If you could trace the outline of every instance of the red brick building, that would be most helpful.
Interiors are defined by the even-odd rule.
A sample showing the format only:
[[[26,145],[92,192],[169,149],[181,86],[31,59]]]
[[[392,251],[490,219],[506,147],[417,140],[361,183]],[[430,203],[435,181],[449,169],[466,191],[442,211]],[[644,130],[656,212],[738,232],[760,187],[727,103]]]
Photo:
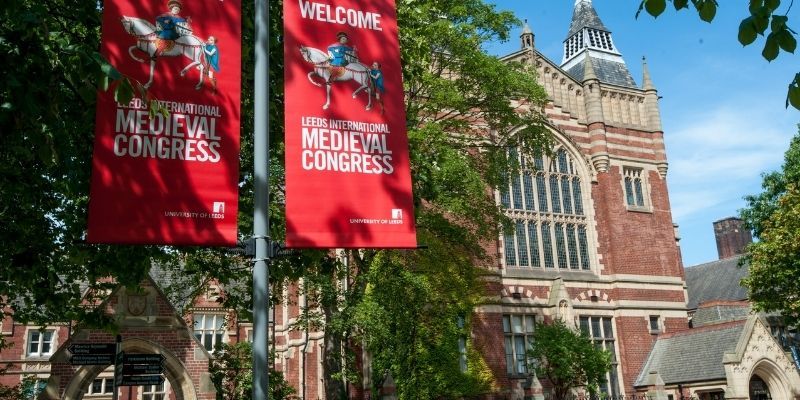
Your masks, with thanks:
[[[497,239],[497,256],[490,285],[494,296],[476,311],[473,321],[473,337],[502,388],[497,398],[520,399],[548,392],[536,379],[530,379],[524,350],[535,321],[560,317],[590,334],[596,342],[614,354],[614,365],[602,390],[612,396],[635,394],[633,385],[658,335],[688,329],[682,262],[667,190],[667,163],[656,91],[645,63],[641,87],[633,80],[609,29],[605,27],[589,0],[577,0],[564,46],[563,59],[557,63],[536,50],[533,31],[526,25],[521,36],[521,49],[502,58],[531,65],[550,98],[546,106],[547,125],[557,141],[553,156],[514,154],[526,165],[497,194],[498,200],[516,224],[514,231]]]
[[[608,28],[604,26],[589,0],[578,0],[564,45],[563,61],[551,61],[536,49],[533,31],[526,25],[521,36],[521,49],[502,58],[525,63],[533,67],[549,98],[546,108],[547,124],[557,143],[551,156],[519,154],[526,167],[495,194],[516,224],[514,231],[495,239],[496,257],[486,281],[490,295],[471,317],[472,341],[492,371],[498,388],[489,398],[514,399],[545,396],[546,388],[528,372],[525,351],[534,322],[559,317],[588,332],[599,344],[614,354],[614,365],[602,390],[614,396],[635,394],[634,384],[659,334],[679,332],[688,329],[684,276],[667,190],[667,163],[658,105],[658,95],[645,65],[641,86],[632,78]],[[252,327],[220,307],[211,292],[195,299],[185,315],[175,310],[187,309],[170,302],[151,280],[145,284],[144,310],[121,289],[104,306],[122,322],[123,347],[132,352],[165,354],[167,384],[132,390],[130,399],[213,399],[207,369],[210,348],[220,341],[232,343],[250,338]],[[114,340],[109,333],[77,330],[67,325],[53,325],[42,330],[3,320],[2,331],[16,346],[0,353],[3,362],[13,363],[9,373],[0,377],[0,383],[15,385],[26,375],[42,381],[47,399],[111,398],[108,380],[114,373],[106,367],[71,367],[65,349],[70,343]],[[323,399],[321,357],[323,333],[291,329],[306,301],[295,286],[284,291],[285,301],[273,311],[270,338],[274,338],[275,368],[283,373],[302,399]],[[364,398],[363,387],[371,387],[368,354],[361,356],[363,382],[350,391],[351,398]],[[120,399],[129,399],[126,389]]]

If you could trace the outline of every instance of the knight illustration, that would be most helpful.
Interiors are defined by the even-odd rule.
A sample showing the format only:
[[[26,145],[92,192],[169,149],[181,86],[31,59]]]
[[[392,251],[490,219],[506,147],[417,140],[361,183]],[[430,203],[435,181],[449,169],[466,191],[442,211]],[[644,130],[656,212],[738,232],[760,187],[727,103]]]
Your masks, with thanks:
[[[345,68],[350,62],[357,61],[356,48],[348,44],[349,40],[349,36],[344,32],[339,32],[337,35],[337,42],[328,46],[328,52],[331,68],[328,83],[331,83],[344,74]]]
[[[185,18],[180,15],[182,8],[182,4],[180,0],[169,0],[167,3],[168,13],[160,14],[156,19],[156,51],[153,57],[157,57],[163,53],[171,50],[175,45],[175,41],[182,36],[191,32],[190,24],[190,18]]]

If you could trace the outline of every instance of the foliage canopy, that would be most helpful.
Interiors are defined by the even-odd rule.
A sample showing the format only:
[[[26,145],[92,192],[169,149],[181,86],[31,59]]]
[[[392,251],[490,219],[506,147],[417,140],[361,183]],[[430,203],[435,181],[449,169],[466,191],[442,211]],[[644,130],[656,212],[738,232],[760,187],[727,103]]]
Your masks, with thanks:
[[[334,399],[343,389],[341,376],[354,381],[351,344],[363,339],[382,367],[394,373],[402,399],[437,393],[461,396],[483,390],[490,384],[480,359],[470,352],[470,370],[465,374],[457,367],[458,337],[470,328],[459,325],[459,317],[466,317],[480,295],[480,270],[475,268],[486,256],[479,239],[497,235],[503,216],[490,194],[510,165],[504,150],[512,144],[534,152],[549,147],[550,139],[539,114],[546,97],[529,66],[505,63],[480,51],[481,45],[490,40],[507,40],[511,27],[519,23],[510,12],[501,12],[479,0],[398,0],[398,9],[418,238],[429,249],[415,252],[362,250],[339,253],[307,251],[273,262],[270,274],[276,289],[302,278],[309,302],[295,328],[325,327],[325,391]],[[95,92],[99,89],[113,90],[121,98],[137,94],[138,83],[118,73],[98,55],[101,7],[97,3],[74,0],[8,0],[0,11],[0,53],[5,61],[0,68],[6,79],[0,80],[0,197],[0,240],[5,245],[0,257],[0,306],[17,321],[41,324],[69,320],[92,326],[107,326],[113,321],[80,305],[85,283],[98,297],[106,293],[108,276],[127,286],[136,286],[154,265],[200,293],[204,284],[214,279],[224,287],[251,287],[247,262],[224,249],[92,245],[84,244],[94,126]],[[270,228],[273,239],[283,237],[283,144],[281,9],[280,2],[270,2],[270,94],[271,137]],[[252,231],[253,21],[243,18],[242,112],[239,227],[244,237]],[[404,344],[385,333],[400,329],[390,315],[401,310],[407,324],[421,329]],[[249,294],[228,291],[221,301],[247,318],[251,301]],[[252,2],[243,2],[243,16],[254,15]],[[273,291],[273,302],[281,300],[280,291]]]
[[[796,32],[788,26],[789,14],[794,2],[790,1],[785,11],[779,11],[781,7],[781,0],[750,0],[748,7],[748,16],[741,21],[738,32],[738,40],[744,47],[752,44],[761,36],[765,38],[762,54],[763,58],[770,62],[776,59],[781,51],[793,54],[797,47]],[[672,3],[676,11],[693,7],[703,21],[711,23],[714,19],[719,5],[718,0],[641,0],[637,14],[637,18],[643,10],[654,17],[658,17],[666,10],[668,1]],[[796,109],[800,109],[800,72],[798,72],[789,85],[786,100],[786,108],[790,105]]]
[[[762,183],[763,193],[745,197],[748,206],[739,212],[747,225],[760,240],[748,246],[743,263],[749,264],[749,276],[741,282],[749,289],[749,298],[759,310],[780,312],[789,326],[800,324],[800,269],[800,132],[792,140],[785,156],[782,170],[764,174]]]
[[[552,385],[553,395],[554,400],[562,400],[568,398],[572,389],[582,387],[592,394],[597,394],[599,386],[605,379],[606,373],[611,369],[611,354],[605,350],[597,347],[589,337],[568,326],[560,318],[549,324],[537,323],[533,335],[533,341],[527,355],[533,360],[531,366],[539,378],[547,378]]]

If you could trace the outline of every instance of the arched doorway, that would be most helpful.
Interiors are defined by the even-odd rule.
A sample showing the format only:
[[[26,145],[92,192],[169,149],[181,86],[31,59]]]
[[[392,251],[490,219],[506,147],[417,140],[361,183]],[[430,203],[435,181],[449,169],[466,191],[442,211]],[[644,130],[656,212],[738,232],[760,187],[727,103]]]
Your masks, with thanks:
[[[772,400],[767,383],[759,376],[754,374],[751,378],[749,384],[749,396],[750,400]]]
[[[175,399],[180,400],[194,399],[198,398],[193,382],[182,362],[173,354],[154,342],[137,338],[122,340],[122,350],[131,353],[155,353],[164,355],[164,376],[167,386],[172,392]],[[96,377],[109,366],[84,366],[79,368],[68,384],[62,398],[66,400],[76,400],[83,399],[86,390]]]

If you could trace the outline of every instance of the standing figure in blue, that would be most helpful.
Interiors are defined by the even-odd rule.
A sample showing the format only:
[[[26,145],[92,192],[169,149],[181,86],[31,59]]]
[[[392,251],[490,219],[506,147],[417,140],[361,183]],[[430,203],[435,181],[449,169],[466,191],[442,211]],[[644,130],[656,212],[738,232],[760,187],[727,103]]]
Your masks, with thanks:
[[[156,16],[156,51],[153,57],[156,57],[164,53],[173,49],[175,45],[175,41],[186,33],[190,31],[189,24],[189,19],[181,16],[182,4],[179,0],[169,0],[166,5],[170,12]]]
[[[373,86],[376,100],[377,100],[380,106],[381,114],[385,112],[384,105],[382,98],[382,94],[385,93],[384,78],[381,70],[381,66],[379,62],[375,61],[372,64],[369,74],[372,81]]]
[[[330,62],[330,75],[328,79],[328,85],[339,77],[343,75],[346,67],[350,61],[356,60],[356,48],[349,45],[348,46],[349,38],[346,32],[339,32],[337,35],[337,42],[328,46],[328,54]]]
[[[205,61],[207,74],[212,83],[213,93],[216,93],[217,83],[214,73],[220,71],[219,64],[219,53],[217,45],[217,39],[213,36],[209,36],[205,45],[204,46]]]

